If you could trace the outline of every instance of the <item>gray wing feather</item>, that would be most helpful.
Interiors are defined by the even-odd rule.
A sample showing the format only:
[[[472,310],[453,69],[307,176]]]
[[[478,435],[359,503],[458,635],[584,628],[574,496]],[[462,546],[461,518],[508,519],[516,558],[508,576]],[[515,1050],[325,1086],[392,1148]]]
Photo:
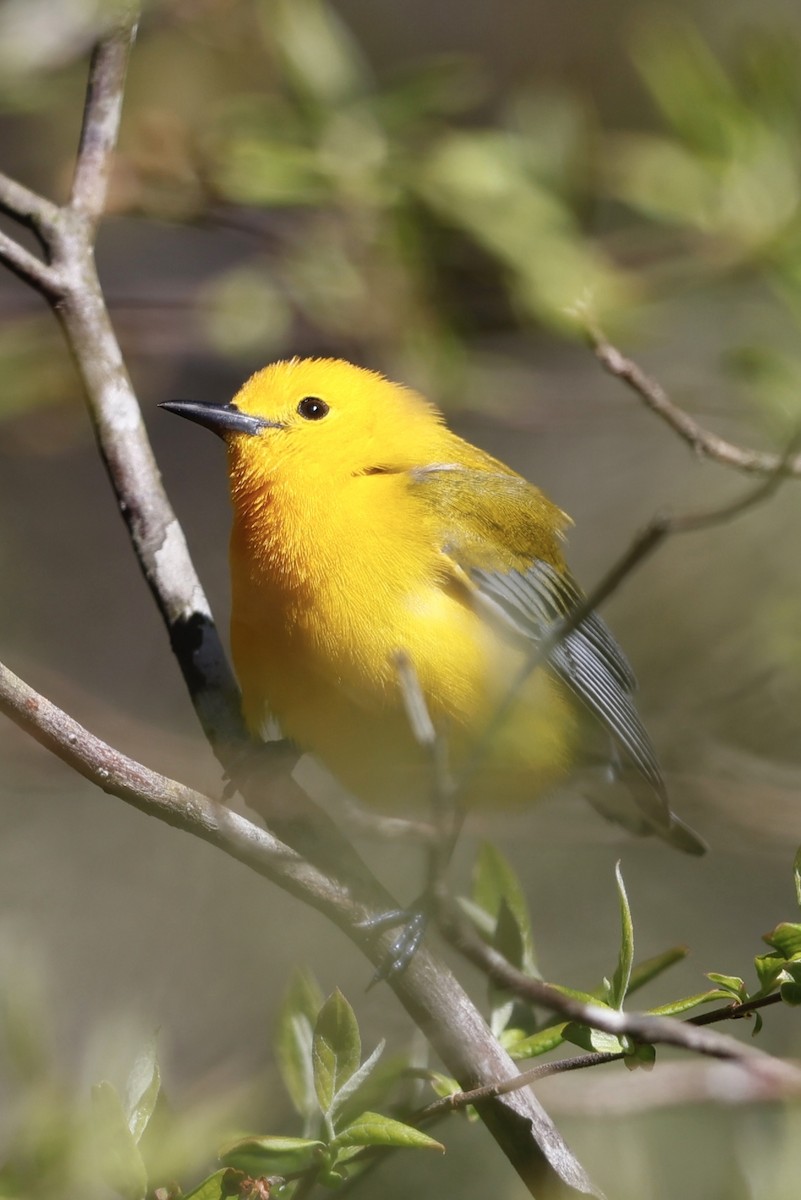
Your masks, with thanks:
[[[670,829],[673,819],[667,800],[666,790],[653,746],[632,701],[636,682],[629,664],[603,620],[596,614],[591,614],[559,640],[549,654],[549,666],[607,732],[628,763],[648,786],[633,788],[635,801],[656,831],[664,833]],[[519,632],[536,643],[541,641],[547,631],[564,618],[583,600],[582,594],[570,576],[559,572],[545,562],[537,561],[525,571],[492,572],[473,569],[471,576],[482,594],[493,602]]]

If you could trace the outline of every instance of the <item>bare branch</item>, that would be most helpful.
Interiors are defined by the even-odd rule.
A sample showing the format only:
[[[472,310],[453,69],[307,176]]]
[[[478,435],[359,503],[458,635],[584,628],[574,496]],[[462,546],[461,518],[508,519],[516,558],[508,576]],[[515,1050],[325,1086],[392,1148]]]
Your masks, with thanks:
[[[92,55],[82,127],[69,207],[84,218],[89,229],[94,229],[103,214],[119,128],[128,58],[135,37],[137,17],[135,6],[125,4],[123,17],[116,28],[98,42]]]
[[[441,1098],[417,1112],[410,1123],[421,1124],[437,1118],[449,1112],[457,1111],[493,1096],[506,1094],[518,1088],[529,1086],[533,1083],[553,1075],[578,1070],[608,1062],[620,1060],[625,1056],[621,1053],[613,1054],[595,1053],[540,1064],[522,1072],[516,1077],[494,1085],[490,1085],[465,1092],[455,1092]]]
[[[13,218],[22,224],[36,231],[45,230],[56,223],[59,213],[58,207],[43,197],[31,191],[0,171],[0,211]]]
[[[16,275],[24,282],[30,285],[51,302],[58,300],[62,293],[56,271],[5,233],[0,230],[0,260]]]
[[[60,213],[56,206],[0,172],[0,211],[34,232],[48,260],[50,256],[47,235],[55,227]],[[0,260],[24,282],[28,283],[52,303],[59,300],[63,290],[58,271],[54,266],[33,254],[6,233],[0,233]]]
[[[595,355],[608,373],[626,383],[643,401],[647,407],[659,417],[698,454],[721,464],[747,473],[772,474],[779,472],[787,476],[801,477],[801,455],[797,455],[787,461],[780,455],[737,445],[704,428],[685,411],[673,403],[664,388],[632,360],[610,343],[598,325],[584,311],[580,314],[584,328]]]

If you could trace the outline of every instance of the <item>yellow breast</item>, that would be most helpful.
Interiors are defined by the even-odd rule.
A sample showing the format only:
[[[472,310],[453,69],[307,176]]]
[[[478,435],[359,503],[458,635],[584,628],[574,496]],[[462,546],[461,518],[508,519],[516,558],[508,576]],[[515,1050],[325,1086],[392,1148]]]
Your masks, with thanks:
[[[414,498],[400,474],[354,479],[346,490],[338,486],[335,503],[321,480],[319,488],[299,494],[277,481],[259,522],[236,519],[231,545],[233,586],[232,647],[249,727],[260,733],[270,717],[301,747],[316,754],[348,788],[368,802],[407,805],[415,792],[424,800],[430,791],[430,757],[414,740],[404,706],[397,661],[401,651],[413,665],[431,715],[457,767],[487,724],[518,670],[523,652],[495,630],[473,604],[470,591],[441,550],[444,538],[434,515]],[[566,770],[574,734],[572,708],[555,681],[541,672],[527,685],[504,727],[498,732],[488,764],[494,800],[529,799]],[[258,545],[252,543],[254,526],[260,530]]]

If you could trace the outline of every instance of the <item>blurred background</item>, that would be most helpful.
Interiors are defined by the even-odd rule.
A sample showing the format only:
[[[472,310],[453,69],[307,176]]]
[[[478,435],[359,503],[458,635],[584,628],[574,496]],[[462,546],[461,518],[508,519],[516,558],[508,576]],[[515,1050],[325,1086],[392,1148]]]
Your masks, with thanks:
[[[597,365],[569,310],[588,298],[606,330],[703,424],[738,443],[782,451],[801,425],[801,12],[794,1],[687,0],[659,7],[633,0],[437,0],[165,0],[147,5],[130,69],[120,150],[97,254],[102,281],[168,488],[221,627],[227,627],[227,503],[222,454],[215,440],[157,411],[160,399],[227,400],[251,371],[280,356],[334,353],[383,370],[437,398],[454,427],[531,478],[572,515],[570,565],[590,588],[656,511],[689,512],[734,499],[754,482],[698,458]],[[402,1047],[412,1034],[386,992],[364,993],[369,966],[316,916],[216,853],[92,790],[7,723],[0,724],[0,945],[6,1166],[0,1195],[59,1196],[83,1128],[89,1084],[124,1077],[138,1046],[157,1033],[166,1093],[186,1121],[186,1187],[206,1169],[196,1150],[232,1127],[295,1133],[273,1064],[270,1029],[293,966],[311,965],[326,993],[338,984],[356,1008],[368,1048],[383,1034]],[[638,957],[686,942],[692,953],[642,1004],[705,989],[705,970],[753,977],[763,932],[796,916],[790,866],[801,835],[801,491],[792,480],[771,500],[724,527],[675,539],[628,580],[604,611],[640,677],[642,711],[664,763],[675,808],[709,840],[709,856],[696,862],[607,826],[570,792],[529,812],[473,819],[453,876],[464,891],[477,838],[494,840],[519,870],[529,892],[541,969],[547,978],[587,989],[615,967],[618,917],[612,866],[621,857],[634,913]],[[35,294],[5,272],[0,275],[0,640],[1,659],[100,736],[152,767],[217,794],[221,789],[103,476],[69,356],[53,317]],[[801,1171],[797,1113],[777,1107],[655,1110],[586,1102],[585,1089],[625,1084],[618,1065],[543,1086],[542,1095],[592,1176],[614,1197],[766,1198],[787,1193]],[[5,0],[0,5],[0,150],[5,171],[59,201],[66,197],[80,120],[89,49],[109,9],[90,0]],[[440,1132],[450,1152],[443,1158],[409,1154],[382,1170],[384,1195],[520,1196],[520,1186],[483,1131],[452,1123]],[[416,893],[418,859],[374,846],[366,851],[402,899]],[[797,1013],[771,1009],[759,1044],[788,1056],[801,1052]],[[456,966],[479,999],[482,982]]]

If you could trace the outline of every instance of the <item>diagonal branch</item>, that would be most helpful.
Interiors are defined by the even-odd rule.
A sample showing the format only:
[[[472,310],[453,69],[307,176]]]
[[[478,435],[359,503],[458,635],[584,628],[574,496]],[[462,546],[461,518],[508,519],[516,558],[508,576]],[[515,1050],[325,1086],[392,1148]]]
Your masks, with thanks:
[[[37,233],[45,249],[44,234],[55,225],[60,211],[56,205],[25,187],[0,171],[0,211]]]
[[[376,964],[383,961],[391,934],[379,938],[364,929],[364,919],[396,903],[375,880],[363,874],[345,883],[317,869],[271,834],[218,803],[131,760],[97,738],[0,664],[0,710],[84,777],[148,815],[154,816],[210,843],[318,910],[333,922]],[[453,1075],[464,1088],[489,1087],[517,1078],[517,1070],[449,969],[422,947],[405,973],[391,981],[397,997]],[[509,1095],[486,1094],[480,1104],[482,1117],[533,1196],[554,1183],[555,1176],[579,1193],[600,1196],[530,1089],[509,1088]]]
[[[787,462],[778,454],[740,446],[708,430],[672,401],[660,383],[608,341],[604,333],[584,309],[578,312],[586,335],[598,360],[609,374],[623,381],[636,393],[649,409],[659,417],[699,455],[724,465],[747,473],[772,474],[779,471],[788,476],[801,477],[801,455],[796,454]]]
[[[485,943],[452,911],[443,914],[450,941],[471,961],[482,969],[493,983],[525,1001],[543,1007],[566,1018],[619,1037],[626,1037],[638,1043],[669,1045],[707,1056],[732,1061],[761,1078],[789,1088],[801,1089],[801,1070],[731,1036],[701,1027],[697,1022],[643,1013],[632,1013],[584,1002],[543,981],[528,976],[516,968],[497,951]]]
[[[5,233],[0,230],[0,260],[19,278],[33,287],[48,300],[56,300],[60,293],[57,283],[57,276],[53,269]]]

